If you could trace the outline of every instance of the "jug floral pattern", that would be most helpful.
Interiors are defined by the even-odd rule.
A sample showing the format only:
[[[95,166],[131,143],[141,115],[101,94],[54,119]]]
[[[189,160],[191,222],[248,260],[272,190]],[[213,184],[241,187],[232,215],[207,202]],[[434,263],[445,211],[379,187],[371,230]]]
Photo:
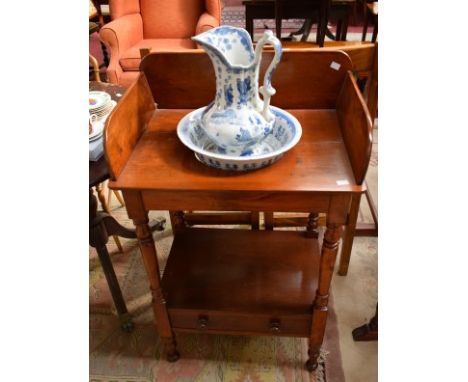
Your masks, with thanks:
[[[250,147],[266,138],[272,131],[275,122],[275,118],[270,109],[270,97],[275,94],[275,89],[271,86],[272,75],[281,58],[282,48],[280,41],[275,37],[271,31],[266,31],[257,44],[255,52],[250,36],[246,30],[228,26],[221,26],[191,38],[205,49],[213,64],[216,76],[216,91],[215,100],[204,109],[200,122],[201,126],[207,135],[217,146],[228,154],[242,155],[243,152],[248,152]],[[264,76],[264,83],[262,87],[258,88],[259,70],[263,45],[272,44],[275,50],[275,55]],[[263,100],[258,94],[262,94]]]

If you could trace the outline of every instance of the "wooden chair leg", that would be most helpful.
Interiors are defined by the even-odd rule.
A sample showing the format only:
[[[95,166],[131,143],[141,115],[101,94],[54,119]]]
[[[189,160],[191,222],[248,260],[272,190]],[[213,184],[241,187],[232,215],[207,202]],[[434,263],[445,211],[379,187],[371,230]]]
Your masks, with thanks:
[[[372,37],[371,41],[374,43],[376,42],[378,31],[378,16],[374,16],[374,27],[372,35]]]
[[[95,186],[96,191],[103,210],[110,215],[110,211],[104,195],[103,186],[102,188],[102,183],[99,183],[99,184]],[[113,238],[118,248],[119,252],[123,252],[123,248],[119,238],[118,236],[114,235]]]
[[[363,43],[366,39],[367,29],[368,29],[369,17],[367,9],[367,7],[365,7],[364,10],[364,22],[362,36],[361,40]]]
[[[125,205],[125,203],[122,197],[122,196],[118,190],[113,190],[113,193],[116,197],[122,207],[126,206]]]
[[[303,30],[301,40],[302,41],[304,42],[307,41],[310,34],[311,28],[313,24],[313,19],[306,19],[303,26]]]
[[[93,72],[95,77],[95,81],[100,82],[101,82],[101,80],[99,70],[99,66],[98,62],[96,58],[90,54],[89,55],[89,62],[93,69]]]
[[[276,37],[281,40],[282,17],[282,5],[281,1],[283,0],[275,0],[275,19],[276,33]]]
[[[108,189],[107,202],[109,206],[111,203],[112,195],[112,191],[109,187]]]

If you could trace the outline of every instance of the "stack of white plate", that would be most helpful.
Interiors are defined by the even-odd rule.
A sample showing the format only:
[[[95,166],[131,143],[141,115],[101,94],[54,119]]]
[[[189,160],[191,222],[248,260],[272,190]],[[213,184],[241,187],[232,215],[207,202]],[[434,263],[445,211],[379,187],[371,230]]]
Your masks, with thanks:
[[[95,114],[98,119],[105,119],[112,110],[116,103],[117,102],[113,101],[108,93],[101,91],[89,91],[89,111],[90,115]]]
[[[92,127],[92,131],[90,135],[89,133],[89,141],[91,142],[96,140],[102,137],[104,129],[105,123],[103,120],[97,120],[93,123]]]

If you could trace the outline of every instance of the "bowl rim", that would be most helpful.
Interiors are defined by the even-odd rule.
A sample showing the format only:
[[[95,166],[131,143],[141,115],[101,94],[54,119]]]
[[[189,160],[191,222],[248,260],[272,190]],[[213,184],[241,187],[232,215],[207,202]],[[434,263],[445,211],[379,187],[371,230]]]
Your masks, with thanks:
[[[210,158],[222,160],[233,160],[239,162],[246,162],[269,159],[286,152],[296,145],[299,141],[302,135],[302,127],[298,120],[290,113],[280,108],[274,106],[270,106],[271,109],[280,112],[292,121],[296,128],[296,134],[292,140],[277,150],[266,154],[249,156],[237,156],[214,153],[203,149],[193,144],[187,134],[183,134],[181,130],[185,123],[189,123],[191,117],[195,117],[199,113],[200,113],[207,107],[205,106],[192,111],[184,116],[179,122],[177,126],[177,135],[182,143],[193,151],[202,155],[204,155]]]

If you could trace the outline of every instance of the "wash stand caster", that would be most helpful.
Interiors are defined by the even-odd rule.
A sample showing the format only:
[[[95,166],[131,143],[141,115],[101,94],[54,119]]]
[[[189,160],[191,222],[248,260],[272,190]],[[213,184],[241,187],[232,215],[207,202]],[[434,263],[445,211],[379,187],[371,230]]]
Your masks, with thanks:
[[[167,354],[166,357],[167,361],[172,363],[178,361],[180,357],[180,355],[178,351],[173,352],[175,353]]]
[[[318,363],[315,359],[315,361],[313,361],[310,359],[308,359],[305,365],[306,369],[310,372],[311,372],[317,369],[318,365]]]
[[[131,333],[134,329],[134,324],[130,315],[125,315],[127,316],[122,317],[121,322],[121,330],[127,333]]]

